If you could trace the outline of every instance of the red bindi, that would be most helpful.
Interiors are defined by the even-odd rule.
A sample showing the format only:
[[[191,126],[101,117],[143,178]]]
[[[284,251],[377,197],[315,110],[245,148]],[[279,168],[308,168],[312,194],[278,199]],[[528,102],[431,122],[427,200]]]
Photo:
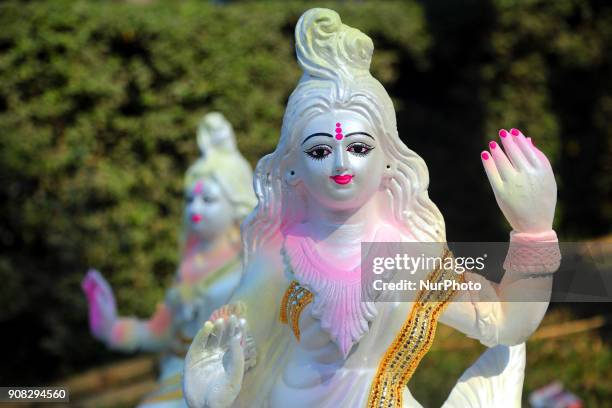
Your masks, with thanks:
[[[343,136],[342,132],[341,123],[337,122],[339,123],[336,123],[336,127],[335,132],[336,130],[336,136],[335,136],[337,140],[342,140],[344,136]]]

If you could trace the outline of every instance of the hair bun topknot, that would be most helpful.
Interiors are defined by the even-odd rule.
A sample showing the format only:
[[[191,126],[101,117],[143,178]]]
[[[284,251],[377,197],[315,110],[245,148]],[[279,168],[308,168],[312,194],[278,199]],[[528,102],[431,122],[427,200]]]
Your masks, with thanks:
[[[373,42],[369,37],[360,31],[342,23],[339,14],[332,10],[321,8],[315,8],[307,11],[302,15],[296,27],[295,34],[297,59],[305,74],[314,77],[335,80],[349,80],[364,76],[371,76],[369,71],[373,49]]]
[[[216,112],[212,112],[205,115],[201,120],[198,126],[197,137],[197,142],[201,152],[202,158],[214,152],[224,152],[228,153],[235,152],[237,148],[234,133],[231,125],[221,113]]]

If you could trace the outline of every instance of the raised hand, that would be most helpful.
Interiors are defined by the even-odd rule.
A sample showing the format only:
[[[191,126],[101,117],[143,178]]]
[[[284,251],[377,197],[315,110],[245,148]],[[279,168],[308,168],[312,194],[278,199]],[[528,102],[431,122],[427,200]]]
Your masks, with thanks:
[[[112,328],[117,319],[116,304],[112,289],[108,283],[100,273],[94,269],[90,269],[87,273],[81,284],[83,290],[86,294],[89,306],[89,322],[91,331],[96,338],[106,341],[110,338]]]
[[[184,378],[184,395],[190,407],[222,408],[231,406],[240,391],[245,367],[246,322],[238,319],[234,314],[228,317],[221,317],[214,322],[208,321],[195,337],[186,356]]]
[[[551,230],[556,202],[557,187],[550,163],[547,158],[540,150],[536,148],[531,138],[527,138],[517,129],[513,129],[509,132],[503,129],[498,132],[504,150],[494,141],[489,142],[489,151],[483,151],[480,156],[497,202],[505,217],[516,232],[533,233],[539,233]]]

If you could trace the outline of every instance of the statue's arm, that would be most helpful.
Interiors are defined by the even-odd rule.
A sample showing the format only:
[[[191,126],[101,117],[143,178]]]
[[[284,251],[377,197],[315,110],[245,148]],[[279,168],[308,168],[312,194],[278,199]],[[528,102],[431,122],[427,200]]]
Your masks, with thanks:
[[[496,284],[479,275],[468,272],[464,273],[464,281],[481,284],[481,290],[461,291],[454,296],[439,320],[490,346],[501,344],[510,346],[522,343],[537,329],[548,307],[552,284],[552,276],[559,266],[560,256],[555,232],[551,232],[544,234],[512,234],[509,251],[504,265],[506,273],[500,283]]]
[[[98,339],[104,342],[111,348],[123,351],[133,351],[138,349],[149,350],[158,350],[166,346],[171,337],[172,327],[172,316],[166,304],[158,304],[157,309],[153,316],[147,320],[143,320],[131,317],[117,317],[116,303],[112,288],[103,276],[96,269],[90,269],[81,283],[87,299],[89,310],[89,323],[92,334]]]
[[[136,350],[153,351],[160,351],[167,347],[171,340],[173,332],[172,315],[168,307],[165,303],[159,303],[154,313],[150,319],[140,319],[132,317],[122,317],[117,319],[112,326],[107,342],[110,348],[123,351],[132,351]]]
[[[465,273],[465,279],[481,282],[483,288],[476,293],[467,291],[459,293],[447,308],[440,320],[491,346],[497,344],[514,345],[525,341],[539,325],[547,309],[552,285],[552,274],[559,268],[560,256],[556,233],[551,229],[556,202],[557,187],[551,165],[547,158],[534,144],[531,138],[526,138],[517,128],[510,131],[501,130],[499,136],[504,149],[494,141],[489,143],[489,151],[482,152],[481,157],[484,168],[500,208],[512,228],[510,246],[504,267],[506,273],[500,284],[494,284],[475,274]]]
[[[173,320],[172,305],[176,300],[171,299],[172,289],[168,291],[166,301],[157,304],[156,310],[149,319],[142,319],[131,316],[123,317],[117,315],[116,303],[113,291],[107,280],[95,269],[90,269],[82,282],[82,288],[85,293],[89,308],[89,321],[92,334],[110,348],[119,351],[130,352],[138,350],[149,351],[161,351],[169,347],[176,332],[176,325]]]
[[[282,263],[278,254],[267,254],[261,253],[247,265],[243,277],[228,304],[215,311],[196,336],[190,347],[186,357],[183,388],[186,401],[190,407],[229,407],[238,396],[242,387],[244,373],[257,364],[263,364],[261,360],[265,354],[262,350],[269,347],[269,334],[278,324],[278,310],[283,287],[287,282],[283,275]]]

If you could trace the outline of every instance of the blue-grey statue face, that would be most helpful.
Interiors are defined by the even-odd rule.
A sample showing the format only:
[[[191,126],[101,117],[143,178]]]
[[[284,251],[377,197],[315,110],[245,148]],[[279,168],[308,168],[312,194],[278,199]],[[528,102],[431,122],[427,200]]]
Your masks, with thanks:
[[[188,227],[192,232],[196,232],[202,239],[211,239],[215,238],[226,231],[233,224],[233,207],[217,181],[211,177],[195,180],[186,193],[186,203],[185,214]]]
[[[383,154],[379,146],[380,137],[362,115],[346,110],[334,110],[314,117],[306,124],[301,136],[300,144],[296,150],[294,175],[290,175],[303,184],[308,194],[319,204],[331,209],[351,209],[360,207],[377,192],[381,184],[384,171],[384,163]]]

